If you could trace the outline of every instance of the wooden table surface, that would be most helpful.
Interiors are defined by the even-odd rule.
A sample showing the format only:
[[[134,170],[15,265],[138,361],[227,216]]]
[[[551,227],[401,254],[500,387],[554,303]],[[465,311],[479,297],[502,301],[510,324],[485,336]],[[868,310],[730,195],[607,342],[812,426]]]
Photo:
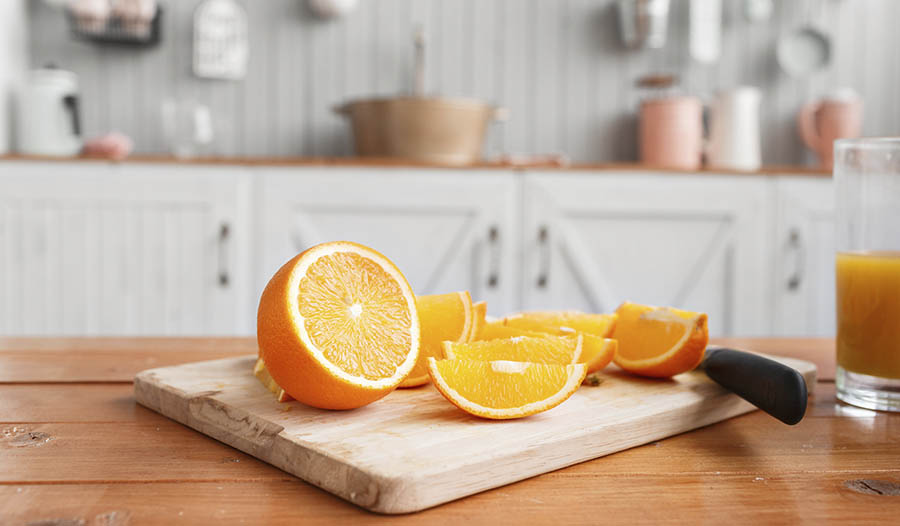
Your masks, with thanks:
[[[255,353],[255,340],[244,338],[152,339],[32,339],[0,338],[0,524],[106,524],[291,523],[373,522],[438,524],[456,522],[505,524],[514,523],[755,523],[895,523],[900,514],[900,415],[857,409],[834,400],[833,341],[822,339],[751,339],[718,341],[736,347],[811,360],[819,366],[819,378],[805,420],[791,428],[758,411],[698,430],[512,484],[411,515],[386,517],[369,513],[270,466],[134,403],[131,380],[135,373],[146,368]]]

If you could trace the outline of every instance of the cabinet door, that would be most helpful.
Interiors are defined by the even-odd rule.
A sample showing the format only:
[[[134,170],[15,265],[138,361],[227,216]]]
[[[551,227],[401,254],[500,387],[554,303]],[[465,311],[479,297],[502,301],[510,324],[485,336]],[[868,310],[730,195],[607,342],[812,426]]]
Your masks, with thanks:
[[[469,289],[474,300],[487,300],[490,312],[498,314],[513,308],[518,278],[513,257],[517,237],[515,212],[516,187],[513,175],[502,171],[479,172],[426,169],[294,169],[268,169],[259,180],[262,187],[256,206],[260,246],[256,252],[262,256],[256,267],[256,291],[261,291],[270,276],[291,257],[313,245],[331,240],[350,240],[370,246],[383,253],[398,265],[418,295]]]
[[[246,179],[234,170],[217,168],[95,163],[4,163],[0,184],[0,282],[0,332],[7,334],[133,335],[204,334],[248,333],[253,325],[243,317],[248,294],[246,251],[237,250],[246,229],[242,200],[247,201]]]
[[[777,226],[773,244],[775,270],[774,274],[775,305],[773,310],[775,334],[785,336],[833,336],[835,332],[835,275],[834,262],[835,246],[833,217],[834,209],[833,185],[831,178],[807,177],[780,178],[777,184]]]
[[[746,176],[623,174],[549,174],[527,175],[525,198],[523,295],[527,309],[577,309],[598,312],[613,311],[623,300],[670,306],[708,312],[710,331],[713,335],[751,335],[768,333],[766,240],[769,202],[767,181]]]

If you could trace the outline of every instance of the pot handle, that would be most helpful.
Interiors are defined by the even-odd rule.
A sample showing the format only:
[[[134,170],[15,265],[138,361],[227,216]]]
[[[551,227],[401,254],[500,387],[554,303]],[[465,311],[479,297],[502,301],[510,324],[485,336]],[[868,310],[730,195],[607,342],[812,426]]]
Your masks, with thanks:
[[[712,108],[707,102],[701,105],[700,124],[701,136],[700,149],[699,153],[701,166],[709,165],[710,153],[712,149],[711,125],[712,113]]]
[[[822,139],[818,132],[816,120],[816,115],[823,103],[820,102],[816,103],[809,103],[803,106],[798,114],[798,127],[801,138],[807,147],[819,155],[821,155]]]
[[[500,122],[504,122],[508,121],[509,117],[509,109],[505,107],[501,106],[495,106],[491,108],[491,116],[493,120]]]
[[[336,114],[349,117],[351,112],[349,103],[346,103],[338,105],[332,107],[332,111]]]

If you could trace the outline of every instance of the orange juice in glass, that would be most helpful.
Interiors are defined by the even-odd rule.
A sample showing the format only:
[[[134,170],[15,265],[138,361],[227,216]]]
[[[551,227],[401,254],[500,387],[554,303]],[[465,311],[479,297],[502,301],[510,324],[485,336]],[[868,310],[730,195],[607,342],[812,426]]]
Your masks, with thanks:
[[[836,386],[838,398],[846,403],[877,410],[900,411],[900,138],[842,139],[835,142],[836,241],[838,250],[836,257],[837,363]]]

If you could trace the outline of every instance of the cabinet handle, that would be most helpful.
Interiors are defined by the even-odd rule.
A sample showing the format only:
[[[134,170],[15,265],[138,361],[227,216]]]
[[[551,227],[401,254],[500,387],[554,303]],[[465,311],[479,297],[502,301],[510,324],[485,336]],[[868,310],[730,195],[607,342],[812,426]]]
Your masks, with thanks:
[[[487,282],[487,288],[496,288],[499,284],[499,277],[501,252],[500,233],[499,227],[493,225],[489,228],[488,235],[488,245],[490,250],[489,263],[489,268]]]
[[[218,273],[218,284],[223,288],[228,287],[230,279],[227,267],[227,243],[230,237],[230,227],[228,223],[224,222],[220,226],[217,243]]]
[[[539,252],[540,264],[536,282],[537,288],[546,288],[549,280],[550,260],[549,229],[545,224],[539,227],[537,239]]]
[[[788,278],[786,282],[787,290],[794,292],[800,288],[803,280],[803,273],[805,265],[805,248],[802,242],[800,231],[796,228],[792,228],[788,236],[787,247],[788,252],[794,254],[794,270]]]

